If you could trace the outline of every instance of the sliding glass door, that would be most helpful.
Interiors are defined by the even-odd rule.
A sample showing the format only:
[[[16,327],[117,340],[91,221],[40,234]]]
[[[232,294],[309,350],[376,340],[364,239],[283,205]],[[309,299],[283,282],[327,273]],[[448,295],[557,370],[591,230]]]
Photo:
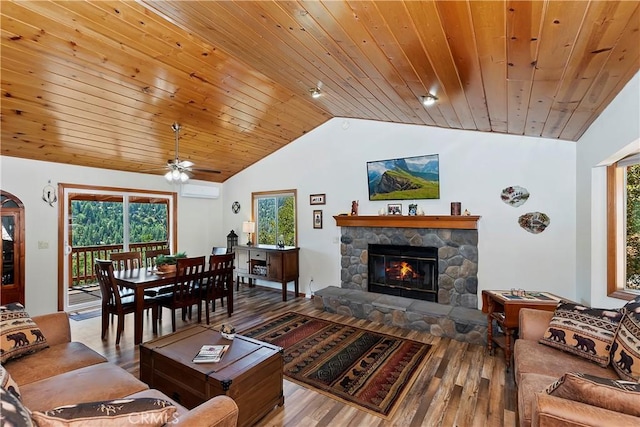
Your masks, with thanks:
[[[100,302],[100,290],[95,278],[93,266],[96,259],[109,259],[111,252],[139,251],[143,253],[147,250],[174,247],[175,223],[175,193],[151,193],[134,190],[79,187],[65,186],[63,190],[64,210],[63,234],[64,238],[61,244],[63,279],[61,287],[64,311],[74,311],[98,306]]]

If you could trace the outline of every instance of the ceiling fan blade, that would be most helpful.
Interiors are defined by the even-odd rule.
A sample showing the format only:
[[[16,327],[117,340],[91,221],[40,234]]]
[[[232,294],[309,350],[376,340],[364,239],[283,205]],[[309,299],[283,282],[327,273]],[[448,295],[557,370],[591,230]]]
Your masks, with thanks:
[[[175,158],[167,160],[166,167],[150,169],[142,171],[137,171],[141,173],[159,171],[167,171],[183,173],[187,174],[191,178],[195,172],[215,174],[221,173],[221,171],[217,170],[194,168],[195,163],[189,160],[180,160],[178,152],[179,148],[179,133],[181,126],[177,123],[175,123],[171,126],[175,134]]]
[[[210,173],[215,174],[219,174],[222,172],[218,170],[207,169],[195,168],[190,168],[190,171],[195,172]]]
[[[161,171],[165,171],[170,170],[170,167],[166,166],[162,166],[164,167],[150,168],[151,169],[137,170],[136,170],[132,172],[145,173],[156,172]]]

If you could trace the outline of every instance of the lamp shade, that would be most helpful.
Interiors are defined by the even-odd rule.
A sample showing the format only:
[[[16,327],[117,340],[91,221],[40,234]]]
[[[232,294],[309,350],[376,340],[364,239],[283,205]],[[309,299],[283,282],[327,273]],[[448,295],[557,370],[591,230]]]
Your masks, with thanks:
[[[242,225],[242,229],[244,233],[254,233],[255,229],[255,222],[249,221],[244,221]]]

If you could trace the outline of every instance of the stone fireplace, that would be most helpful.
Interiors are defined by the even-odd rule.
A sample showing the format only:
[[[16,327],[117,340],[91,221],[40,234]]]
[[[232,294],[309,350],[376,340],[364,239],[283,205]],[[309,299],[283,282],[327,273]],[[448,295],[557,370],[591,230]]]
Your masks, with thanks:
[[[340,215],[333,218],[341,229],[341,286],[327,286],[315,292],[314,305],[318,309],[392,326],[426,332],[432,335],[475,344],[486,345],[487,329],[487,316],[477,309],[478,234],[477,227],[478,216],[356,216]],[[392,295],[369,291],[370,278],[374,277],[373,282],[379,282],[380,266],[371,267],[370,255],[377,253],[378,245],[388,246],[392,251],[390,259],[382,261],[382,270],[391,267],[393,278],[385,279],[391,288],[408,287],[402,271],[405,251],[427,251],[427,255],[418,253],[417,258],[430,258],[431,270],[425,265],[412,265],[423,273],[415,286],[435,293],[437,302],[416,298],[411,295]]]
[[[437,252],[436,292],[437,297],[431,300],[444,305],[459,306],[476,309],[478,305],[477,287],[478,255],[478,235],[476,227],[477,217],[419,217],[355,217],[335,218],[341,228],[341,288],[355,289],[369,292],[370,281],[369,256],[370,245],[398,246],[432,248]],[[415,300],[416,296],[402,295]]]

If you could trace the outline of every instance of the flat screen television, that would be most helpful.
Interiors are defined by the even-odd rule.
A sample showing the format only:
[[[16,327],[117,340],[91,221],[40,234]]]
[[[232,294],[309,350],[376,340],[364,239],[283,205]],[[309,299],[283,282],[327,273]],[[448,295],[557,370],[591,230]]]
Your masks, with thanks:
[[[369,200],[403,200],[426,199],[439,199],[439,158],[437,154],[367,162],[367,168]]]

